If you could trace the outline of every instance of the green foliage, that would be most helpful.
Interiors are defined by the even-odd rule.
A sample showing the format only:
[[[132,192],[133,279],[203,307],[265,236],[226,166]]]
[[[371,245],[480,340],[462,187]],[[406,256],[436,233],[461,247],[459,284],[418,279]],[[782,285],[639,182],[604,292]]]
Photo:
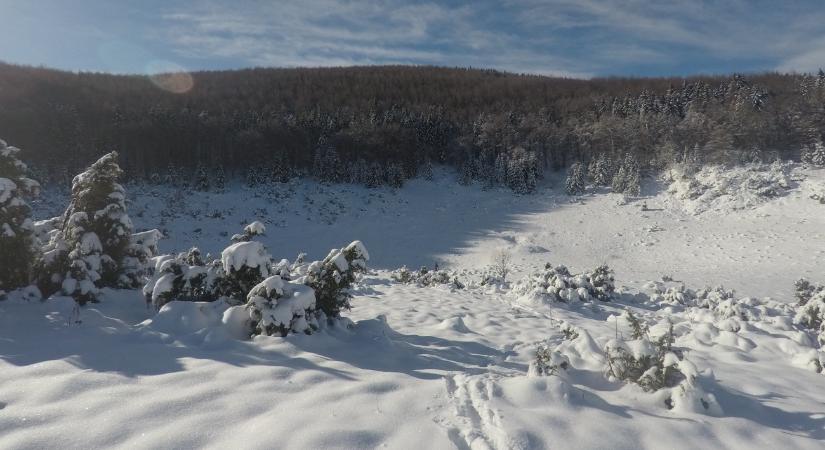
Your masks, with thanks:
[[[308,272],[305,283],[315,291],[317,306],[329,319],[339,317],[342,310],[350,308],[351,293],[350,289],[358,274],[366,272],[366,266],[369,256],[360,241],[355,241],[343,249],[333,249],[323,261],[316,261],[309,266]]]
[[[672,345],[674,341],[672,325],[665,334],[655,341],[649,339],[646,329],[637,323],[638,328],[634,329],[633,336],[640,336],[630,341],[614,340],[608,343],[606,351],[607,361],[607,374],[615,379],[639,385],[644,391],[651,392],[678,385],[685,377],[678,367],[679,360],[678,356],[672,352]]]
[[[39,252],[35,245],[30,209],[23,196],[35,196],[40,185],[25,176],[27,168],[18,158],[19,149],[7,145],[4,141],[0,140],[0,292],[26,286],[31,282],[32,269],[39,256]]]

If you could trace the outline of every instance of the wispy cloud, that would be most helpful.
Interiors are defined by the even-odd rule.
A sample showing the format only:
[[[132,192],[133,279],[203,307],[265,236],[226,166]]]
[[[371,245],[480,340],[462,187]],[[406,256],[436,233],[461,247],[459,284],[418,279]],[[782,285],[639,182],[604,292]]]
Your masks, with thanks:
[[[37,4],[0,0],[0,10],[5,34],[15,39],[0,39],[0,60],[88,70],[140,71],[154,60],[167,60],[186,67],[206,69],[251,66],[327,66],[381,64],[428,64],[493,68],[512,71],[585,77],[593,75],[645,75],[768,70],[812,71],[825,63],[825,13],[820,0],[489,0],[151,0],[125,3],[106,0],[40,0]]]

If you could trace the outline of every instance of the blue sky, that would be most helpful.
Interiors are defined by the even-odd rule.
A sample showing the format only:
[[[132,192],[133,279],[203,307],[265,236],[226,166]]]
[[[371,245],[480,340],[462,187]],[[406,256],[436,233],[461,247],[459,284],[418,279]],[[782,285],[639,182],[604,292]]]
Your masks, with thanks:
[[[187,70],[272,66],[282,67],[393,64],[424,64],[494,68],[508,71],[580,77],[615,75],[645,76],[764,71],[813,71],[825,65],[825,10],[822,0],[639,1],[635,0],[478,0],[473,2],[396,0],[368,1],[301,0],[297,1],[211,0],[0,0],[0,61],[74,70],[141,73],[183,68]]]

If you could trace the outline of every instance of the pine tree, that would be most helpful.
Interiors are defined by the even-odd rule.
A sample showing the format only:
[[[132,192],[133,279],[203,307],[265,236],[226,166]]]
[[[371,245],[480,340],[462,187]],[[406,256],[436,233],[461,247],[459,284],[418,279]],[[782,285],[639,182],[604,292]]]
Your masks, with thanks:
[[[112,152],[102,157],[86,170],[73,179],[71,202],[62,217],[63,221],[59,232],[54,234],[45,251],[41,283],[44,293],[53,293],[59,284],[65,295],[70,295],[80,304],[96,300],[97,289],[101,287],[123,287],[131,277],[120,270],[130,264],[122,264],[131,244],[132,224],[125,207],[125,191],[118,181],[122,173],[117,163],[117,152]]]
[[[598,186],[610,186],[612,182],[614,170],[612,160],[604,154],[601,154],[596,161],[591,179],[593,183]]]
[[[578,195],[584,192],[585,188],[585,171],[583,165],[577,162],[572,165],[569,169],[565,187],[568,195]]]
[[[429,181],[433,180],[433,167],[432,163],[430,159],[426,159],[422,166],[419,174],[421,178]]]
[[[627,186],[627,174],[625,166],[621,165],[616,173],[613,177],[611,185],[611,188],[614,193],[624,193]]]
[[[218,192],[224,192],[226,185],[226,175],[223,166],[218,166],[216,170],[215,179],[215,187]]]
[[[206,168],[203,164],[199,164],[197,168],[195,179],[195,189],[202,192],[209,191],[210,187],[209,179]]]
[[[472,184],[472,170],[470,164],[466,163],[462,165],[459,176],[459,184],[466,186]]]
[[[390,187],[397,188],[401,188],[403,185],[404,179],[401,167],[396,163],[391,163],[387,166],[386,173],[386,179],[387,183]]]
[[[28,285],[31,280],[32,269],[38,256],[33,233],[33,224],[30,217],[31,209],[23,199],[24,195],[36,195],[40,189],[38,183],[25,177],[27,166],[18,159],[19,149],[7,145],[4,141],[0,140],[0,291],[6,291]]]
[[[813,165],[821,167],[825,167],[825,144],[824,146],[821,140],[817,140],[811,148],[810,153],[808,157],[808,162]]]
[[[640,171],[638,167],[631,167],[630,172],[631,173],[627,173],[624,193],[634,197],[638,197],[641,193],[641,182]]]
[[[369,255],[366,249],[360,241],[355,241],[342,249],[333,249],[323,261],[316,261],[309,266],[305,283],[314,290],[317,303],[317,308],[329,318],[335,318],[339,316],[341,311],[350,308],[350,300],[351,296],[350,289],[358,274],[366,272]]]

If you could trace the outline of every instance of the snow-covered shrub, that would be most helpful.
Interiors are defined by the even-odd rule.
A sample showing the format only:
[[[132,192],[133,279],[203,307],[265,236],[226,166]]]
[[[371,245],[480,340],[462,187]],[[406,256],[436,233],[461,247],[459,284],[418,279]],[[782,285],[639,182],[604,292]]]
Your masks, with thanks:
[[[155,259],[155,269],[152,277],[143,288],[143,293],[146,301],[158,309],[170,301],[216,301],[219,297],[221,284],[225,277],[223,269],[219,261],[212,261],[206,264],[201,258],[199,249],[193,248],[187,252],[181,253],[174,257],[167,255]]]
[[[615,290],[614,280],[611,269],[606,265],[602,265],[591,271],[576,275],[571,274],[565,266],[553,266],[548,263],[543,271],[537,272],[527,276],[517,282],[510,293],[515,296],[525,298],[531,301],[548,302],[557,301],[564,302],[587,301],[594,300],[609,301]]]
[[[350,289],[358,274],[366,272],[369,255],[363,244],[359,241],[355,241],[342,249],[333,249],[323,261],[317,261],[311,264],[308,268],[304,283],[313,288],[317,303],[317,308],[329,318],[338,318],[342,309],[349,309],[350,305],[349,301],[351,297]]]
[[[290,332],[309,334],[318,328],[315,314],[316,300],[314,290],[308,286],[289,282],[284,280],[279,276],[271,276],[252,288],[248,295],[246,307],[251,318],[252,334],[275,335],[285,336]]]
[[[506,281],[506,278],[512,269],[512,256],[509,251],[503,249],[498,251],[493,255],[490,269],[492,273],[496,278],[501,280],[502,283]]]
[[[647,337],[635,340],[626,341],[619,339],[614,339],[608,342],[605,350],[608,363],[607,374],[610,378],[639,385],[644,391],[651,392],[664,388],[675,386],[685,378],[678,368],[679,358],[672,352],[662,353]]]
[[[395,281],[400,283],[407,284],[413,282],[416,278],[410,270],[406,266],[402,266],[402,267],[391,272],[390,277]]]
[[[226,275],[221,283],[221,293],[234,302],[239,304],[244,302],[250,290],[272,274],[272,257],[263,244],[257,241],[251,241],[252,237],[263,234],[265,230],[264,226],[259,222],[253,222],[245,227],[243,234],[235,235],[232,239],[236,242],[222,251],[221,256],[221,263]]]
[[[795,296],[798,302],[798,305],[803,306],[813,297],[817,294],[825,290],[825,286],[810,283],[807,279],[800,279],[796,281],[794,286],[795,290]]]
[[[151,268],[149,260],[158,255],[158,241],[164,236],[159,230],[155,229],[146,231],[132,234],[130,240],[130,244],[122,261],[121,274],[120,273],[119,285],[128,288],[139,286],[147,280]]]
[[[825,345],[825,288],[810,297],[805,303],[798,307],[794,322],[804,327],[812,330],[818,334],[817,338],[821,345]]]
[[[242,233],[233,235],[231,239],[234,242],[247,242],[252,240],[252,238],[265,234],[266,228],[262,222],[258,221],[255,221],[247,225],[246,225]]]
[[[570,364],[569,359],[561,353],[552,349],[547,344],[543,343],[537,347],[534,360],[530,364],[528,370],[528,374],[534,376],[549,376],[558,375],[569,368]]]
[[[390,273],[391,278],[397,282],[408,284],[414,283],[420,286],[427,287],[449,285],[453,288],[458,289],[465,289],[465,284],[460,281],[458,272],[448,270],[431,270],[425,266],[416,271],[411,271],[404,266]],[[481,284],[484,285],[486,281],[491,280],[492,275],[486,274],[482,276]]]
[[[679,368],[680,359],[672,349],[672,344],[674,340],[672,325],[665,334],[655,340],[649,339],[647,326],[638,319],[628,311],[623,315],[632,329],[631,341],[618,338],[608,341],[605,350],[607,365],[607,375],[614,379],[637,384],[646,391],[650,392],[669,387],[674,387],[685,379]]]
[[[7,291],[28,285],[31,280],[32,269],[39,255],[34,234],[34,224],[31,219],[31,210],[23,197],[37,195],[40,186],[36,182],[26,177],[27,166],[18,159],[19,149],[7,145],[4,141],[0,140],[0,291]]]
[[[688,305],[693,304],[697,294],[693,291],[687,288],[682,283],[681,285],[668,287],[662,292],[655,293],[652,299],[655,301],[675,305],[675,304],[684,305]]]
[[[716,309],[717,306],[725,301],[734,299],[735,291],[726,289],[722,286],[715,286],[713,287],[707,287],[696,292],[694,302],[696,306],[709,309]]]
[[[102,157],[86,170],[73,179],[71,202],[62,217],[63,222],[58,232],[52,234],[50,241],[44,248],[43,264],[38,270],[41,275],[40,286],[45,295],[51,295],[60,287],[65,295],[73,296],[80,303],[95,299],[97,287],[116,287],[125,280],[131,280],[133,274],[121,272],[133,270],[133,256],[127,254],[131,244],[132,222],[126,213],[124,188],[117,182],[122,172],[117,163],[117,152],[112,152]]]

